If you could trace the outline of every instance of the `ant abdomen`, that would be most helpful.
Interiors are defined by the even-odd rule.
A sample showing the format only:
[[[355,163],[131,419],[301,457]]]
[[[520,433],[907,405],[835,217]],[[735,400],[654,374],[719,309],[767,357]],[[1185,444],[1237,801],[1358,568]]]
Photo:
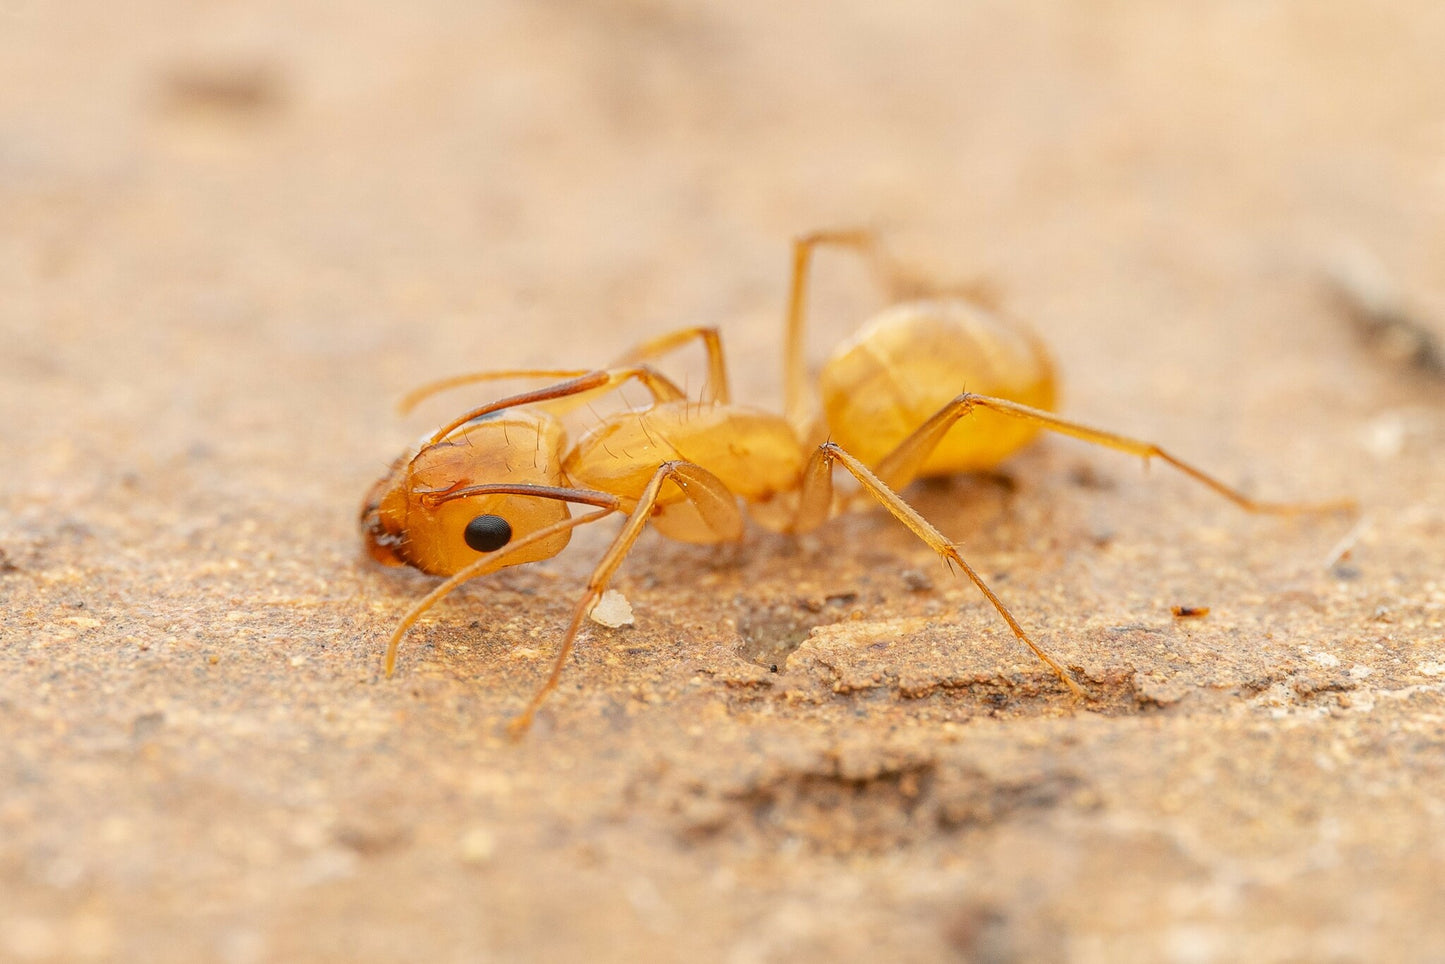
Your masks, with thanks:
[[[1042,342],[1027,328],[986,307],[955,297],[903,302],[888,308],[839,346],[821,370],[818,385],[828,435],[867,464],[877,464],[928,419],[964,391],[1007,398],[1038,409],[1053,410],[1057,396],[1053,362]],[[1036,425],[988,412],[979,412],[955,425],[923,463],[919,476],[937,476],[990,469],[1028,443],[1040,430]]]

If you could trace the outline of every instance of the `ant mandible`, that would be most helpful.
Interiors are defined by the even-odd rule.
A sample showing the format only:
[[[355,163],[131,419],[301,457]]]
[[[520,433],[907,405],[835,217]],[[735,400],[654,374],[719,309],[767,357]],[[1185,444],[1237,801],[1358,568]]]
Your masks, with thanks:
[[[601,370],[509,370],[468,374],[425,385],[402,400],[403,410],[442,390],[490,380],[534,377],[560,380],[546,387],[506,397],[456,417],[397,460],[369,492],[360,517],[367,550],[378,561],[448,577],[406,612],[387,643],[385,672],[392,675],[400,640],[422,615],[459,585],[502,568],[551,557],[566,547],[574,528],[623,512],[627,520],[592,572],[547,678],[509,728],[514,736],[525,732],[541,704],[557,685],[584,619],[648,523],[668,538],[703,544],[734,542],[744,535],[741,501],[758,524],[781,533],[808,533],[836,513],[833,466],[841,465],[873,499],[973,582],[1018,638],[1079,698],[1087,695],[1072,675],[1029,634],[952,543],[896,493],[914,479],[990,469],[1046,429],[1141,457],[1161,459],[1249,512],[1288,514],[1339,509],[1349,503],[1313,505],[1258,502],[1153,444],[1066,420],[1050,412],[1057,391],[1053,363],[1042,341],[975,291],[933,289],[907,278],[867,230],[815,232],[795,239],[784,348],[785,413],[781,416],[733,403],[718,331],[708,327],[686,328],[646,342]],[[809,394],[804,353],[807,286],[813,252],[823,244],[851,248],[866,254],[893,302],[835,351],[818,378],[819,415]],[[570,446],[559,416],[586,400],[631,382],[639,383],[651,396],[649,404],[608,415]],[[647,363],[694,340],[704,345],[710,374],[697,402]],[[572,504],[591,510],[572,517]]]

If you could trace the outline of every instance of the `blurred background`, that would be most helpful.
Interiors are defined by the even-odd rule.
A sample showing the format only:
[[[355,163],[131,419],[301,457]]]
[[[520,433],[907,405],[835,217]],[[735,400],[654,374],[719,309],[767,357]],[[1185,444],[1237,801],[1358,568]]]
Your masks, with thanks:
[[[8,325],[23,346],[52,338],[61,352],[31,352],[90,385],[116,423],[154,428],[194,412],[257,420],[280,401],[230,389],[254,369],[346,393],[362,423],[380,423],[396,390],[457,366],[587,362],[641,334],[679,323],[719,323],[750,349],[733,366],[755,393],[770,392],[788,238],[811,227],[868,223],[939,274],[991,277],[1064,354],[1072,399],[1090,406],[1103,386],[1140,378],[1139,395],[1169,390],[1191,366],[1256,364],[1330,332],[1328,320],[1300,319],[1251,359],[1231,344],[1263,314],[1246,281],[1310,282],[1340,245],[1361,246],[1438,303],[1442,146],[1441,12],[1422,4],[1281,3],[1153,4],[1108,3],[693,4],[610,2],[359,4],[146,4],[67,6],[5,0],[1,163]],[[861,283],[829,303],[827,275],[820,284],[822,318],[852,312],[817,337],[823,345],[867,314]],[[158,368],[189,404],[127,394],[135,371]],[[54,406],[28,392],[26,413],[52,430]],[[519,327],[575,339],[498,343]],[[231,377],[217,381],[203,364],[217,353],[231,356]]]

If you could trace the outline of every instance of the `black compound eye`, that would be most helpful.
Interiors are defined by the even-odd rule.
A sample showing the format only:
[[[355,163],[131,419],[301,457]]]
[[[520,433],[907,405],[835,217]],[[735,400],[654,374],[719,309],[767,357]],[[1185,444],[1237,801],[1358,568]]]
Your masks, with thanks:
[[[512,539],[512,529],[509,523],[500,516],[485,514],[476,517],[469,522],[464,531],[464,538],[467,545],[477,552],[491,552],[504,546]]]

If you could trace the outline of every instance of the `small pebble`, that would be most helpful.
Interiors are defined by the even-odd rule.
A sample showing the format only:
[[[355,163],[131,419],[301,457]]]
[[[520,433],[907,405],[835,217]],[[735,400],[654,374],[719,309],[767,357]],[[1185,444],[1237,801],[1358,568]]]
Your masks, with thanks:
[[[483,827],[473,827],[464,833],[459,842],[460,858],[465,864],[480,865],[489,862],[496,853],[496,836],[490,829]]]
[[[610,628],[616,628],[632,625],[634,621],[633,612],[629,602],[623,594],[615,590],[606,590],[591,611],[590,618],[595,623]]]

